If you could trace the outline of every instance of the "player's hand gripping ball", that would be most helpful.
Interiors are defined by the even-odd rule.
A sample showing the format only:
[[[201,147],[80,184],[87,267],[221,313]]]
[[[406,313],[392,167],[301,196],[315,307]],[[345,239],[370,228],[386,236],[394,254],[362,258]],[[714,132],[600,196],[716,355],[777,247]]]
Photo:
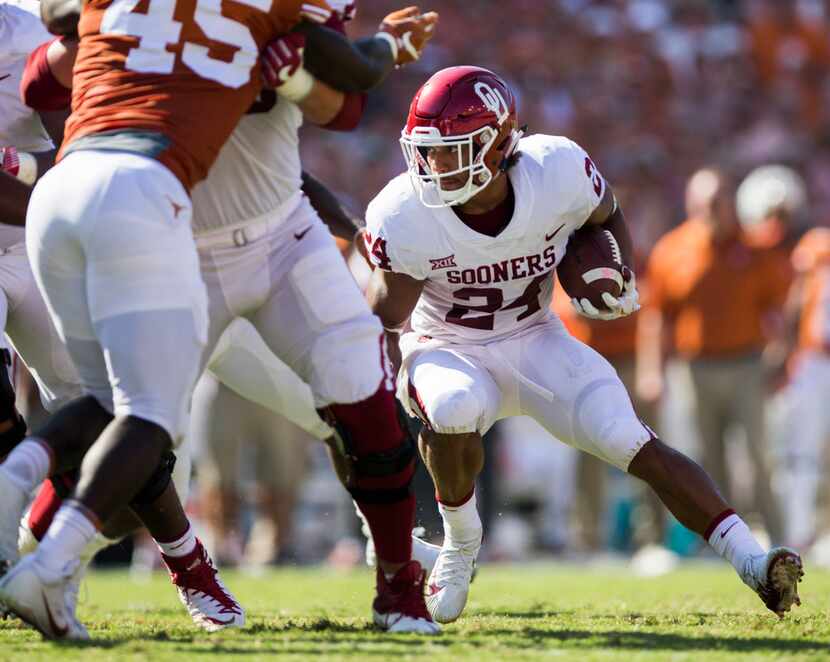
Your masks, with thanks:
[[[625,316],[639,309],[638,295],[633,271],[623,264],[619,246],[612,233],[600,226],[592,225],[577,230],[570,238],[566,252],[557,268],[558,277],[565,292],[571,297],[572,303],[579,314],[594,319],[610,320]]]

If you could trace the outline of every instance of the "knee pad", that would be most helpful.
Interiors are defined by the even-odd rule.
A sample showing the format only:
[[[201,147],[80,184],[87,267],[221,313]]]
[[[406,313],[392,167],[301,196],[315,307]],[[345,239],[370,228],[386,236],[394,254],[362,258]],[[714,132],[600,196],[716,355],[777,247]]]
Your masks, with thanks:
[[[163,455],[161,460],[157,468],[145,484],[132,500],[130,504],[139,505],[148,505],[152,503],[161,496],[170,483],[176,461],[176,455],[171,451],[167,451]]]
[[[361,402],[349,405],[332,405],[320,412],[334,429],[340,452],[349,460],[354,476],[353,484],[347,487],[356,501],[366,503],[390,503],[409,498],[409,486],[414,473],[416,452],[414,441],[401,417],[405,415],[392,394],[382,386],[373,396]]]
[[[432,429],[437,433],[452,434],[471,433],[477,431],[484,411],[481,401],[473,390],[465,389],[455,389],[438,394],[431,404],[431,411],[427,412]]]

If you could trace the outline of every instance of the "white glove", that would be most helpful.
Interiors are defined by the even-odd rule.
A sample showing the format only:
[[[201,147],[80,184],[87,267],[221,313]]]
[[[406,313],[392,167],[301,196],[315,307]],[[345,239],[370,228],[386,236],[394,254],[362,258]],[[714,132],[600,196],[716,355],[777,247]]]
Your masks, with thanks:
[[[612,320],[629,315],[640,308],[635,276],[632,270],[625,268],[630,277],[624,283],[620,298],[613,297],[610,293],[603,293],[602,298],[609,310],[599,310],[586,298],[578,299],[574,297],[571,301],[573,306],[580,315],[593,319]]]

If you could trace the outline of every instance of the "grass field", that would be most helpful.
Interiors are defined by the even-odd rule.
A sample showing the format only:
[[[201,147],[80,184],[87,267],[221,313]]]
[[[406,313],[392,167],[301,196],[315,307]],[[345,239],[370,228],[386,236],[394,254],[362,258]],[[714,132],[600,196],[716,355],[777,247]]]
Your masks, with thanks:
[[[446,627],[440,637],[428,639],[380,634],[371,627],[367,617],[371,596],[371,578],[368,571],[284,570],[257,577],[228,573],[224,577],[248,609],[248,629],[210,635],[194,629],[164,575],[157,574],[150,583],[135,584],[124,573],[93,573],[82,592],[81,616],[95,641],[81,645],[44,643],[38,634],[15,621],[0,622],[0,660],[66,660],[188,660],[250,660],[282,658],[297,660],[526,660],[551,658],[580,660],[743,660],[830,659],[830,574],[809,570],[801,591],[804,605],[782,622],[765,610],[757,597],[743,586],[727,567],[708,565],[692,565],[657,579],[631,577],[624,566],[597,569],[587,566],[487,566],[481,569],[463,620]]]

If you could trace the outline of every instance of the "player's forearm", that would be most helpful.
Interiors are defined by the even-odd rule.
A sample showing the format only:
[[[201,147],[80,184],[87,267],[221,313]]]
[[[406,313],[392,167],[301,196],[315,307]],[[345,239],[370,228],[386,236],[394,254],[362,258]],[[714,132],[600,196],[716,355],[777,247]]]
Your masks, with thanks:
[[[394,56],[389,46],[384,40],[375,38],[366,38],[351,42],[343,35],[334,30],[321,26],[304,25],[302,29],[306,37],[306,47],[304,57],[304,67],[318,79],[343,92],[365,92],[380,84],[393,69],[395,64]]]
[[[24,226],[27,207],[33,189],[7,173],[0,171],[0,222],[7,225]]]
[[[363,224],[363,220],[350,212],[326,186],[307,172],[303,170],[302,177],[302,190],[308,197],[311,204],[334,236],[351,242],[357,232]]]
[[[377,315],[387,331],[398,333],[402,331],[415,307],[423,289],[424,282],[416,280],[404,275],[394,273],[380,269],[375,269],[369,282],[366,296],[372,312]]]
[[[334,120],[342,109],[346,95],[342,92],[333,88],[321,80],[316,79],[308,95],[298,103],[305,120],[319,126],[325,126]]]

